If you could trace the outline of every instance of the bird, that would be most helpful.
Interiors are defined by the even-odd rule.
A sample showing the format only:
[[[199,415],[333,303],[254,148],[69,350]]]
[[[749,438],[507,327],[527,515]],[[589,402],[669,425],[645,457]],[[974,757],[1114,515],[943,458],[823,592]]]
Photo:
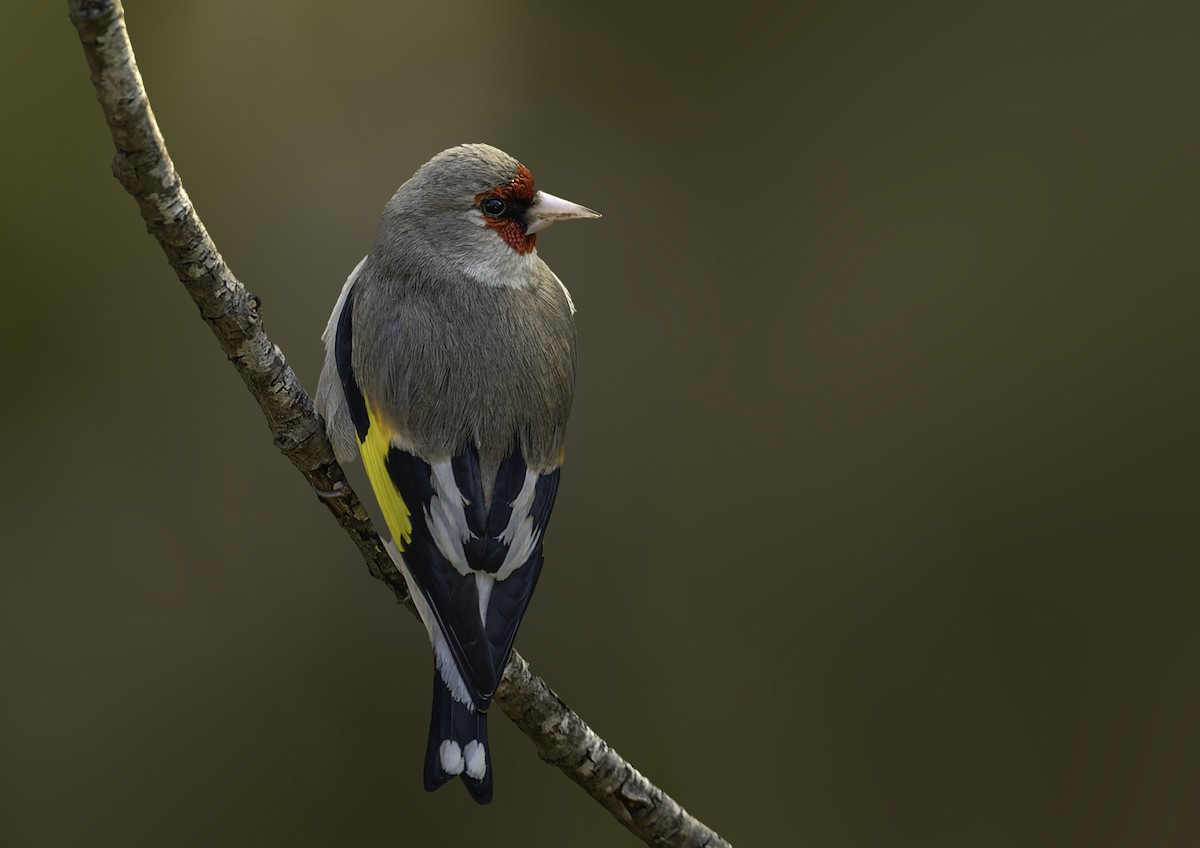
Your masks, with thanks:
[[[339,462],[361,458],[391,538],[389,545],[429,636],[434,654],[433,702],[424,765],[424,787],[432,792],[457,775],[477,803],[488,804],[494,795],[486,716],[543,565],[543,539],[559,485],[566,427],[574,396],[576,361],[575,305],[567,288],[536,252],[538,234],[557,221],[601,217],[596,211],[537,189],[530,171],[515,158],[488,144],[463,144],[438,153],[402,184],[386,205],[371,248],[346,280],[322,336],[326,351],[315,403]]]

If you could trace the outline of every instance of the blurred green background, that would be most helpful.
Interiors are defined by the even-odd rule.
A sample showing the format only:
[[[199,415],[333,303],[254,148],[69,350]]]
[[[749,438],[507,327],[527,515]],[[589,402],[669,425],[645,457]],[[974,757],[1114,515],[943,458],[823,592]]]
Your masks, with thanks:
[[[268,329],[311,390],[321,364],[320,331],[345,276],[368,248],[384,201],[428,157],[453,143],[488,140],[524,160],[545,189],[604,211],[603,221],[553,228],[538,245],[579,305],[580,385],[544,577],[517,644],[555,689],[636,766],[736,845],[933,846],[1195,845],[1200,837],[1200,559],[1198,555],[1200,197],[1197,16],[1194,5],[773,4],[233,2],[129,2],[129,26],[158,118],[190,195],[235,273],[263,300]],[[493,720],[497,802],[480,810],[457,785],[428,796],[420,786],[432,664],[422,629],[375,580],[300,476],[275,452],[262,418],[109,171],[112,146],[63,2],[10,3],[0,63],[5,394],[0,627],[0,845],[637,845],[637,841],[536,753],[499,712]]]

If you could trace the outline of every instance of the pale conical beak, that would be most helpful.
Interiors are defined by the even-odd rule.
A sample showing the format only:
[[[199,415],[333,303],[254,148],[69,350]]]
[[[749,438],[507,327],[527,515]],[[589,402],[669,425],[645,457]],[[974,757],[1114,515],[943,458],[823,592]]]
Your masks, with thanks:
[[[537,191],[526,213],[526,234],[534,234],[547,228],[556,221],[583,218],[600,218],[600,214],[588,208],[549,194],[543,191]]]

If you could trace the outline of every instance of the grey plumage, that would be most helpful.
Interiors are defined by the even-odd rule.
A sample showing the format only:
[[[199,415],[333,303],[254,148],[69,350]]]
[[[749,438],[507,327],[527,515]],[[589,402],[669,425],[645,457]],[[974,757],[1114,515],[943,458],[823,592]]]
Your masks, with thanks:
[[[370,340],[354,349],[354,365],[362,390],[385,414],[389,424],[417,453],[430,460],[448,457],[472,440],[479,447],[481,463],[494,469],[519,439],[527,463],[539,472],[558,465],[574,388],[575,330],[564,292],[545,264],[538,260],[526,288],[485,286],[449,271],[438,278],[412,272],[401,277],[381,273],[370,258],[358,276],[353,318],[358,337]]]
[[[446,458],[472,439],[478,445],[486,481],[517,440],[530,466],[541,472],[558,465],[573,396],[576,352],[573,307],[563,285],[536,253],[521,255],[505,248],[471,208],[475,195],[511,178],[519,166],[515,159],[488,145],[466,145],[439,154],[399,189],[387,205],[371,251],[345,284],[354,288],[354,369],[362,390],[406,443],[429,459]],[[341,460],[357,453],[327,334],[328,352],[316,400]],[[490,256],[508,272],[498,281],[478,279],[479,255]],[[336,309],[326,333],[336,324]]]

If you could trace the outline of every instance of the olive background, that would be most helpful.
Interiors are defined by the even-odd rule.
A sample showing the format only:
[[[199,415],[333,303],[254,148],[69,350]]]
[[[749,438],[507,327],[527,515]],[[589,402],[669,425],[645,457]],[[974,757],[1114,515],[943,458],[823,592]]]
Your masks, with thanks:
[[[570,288],[579,310],[578,394],[544,573],[517,646],[560,695],[640,770],[736,845],[933,846],[1195,845],[1200,837],[1200,559],[1198,555],[1200,197],[1197,16],[1194,4],[821,4],[128,2],[129,27],[155,110],[188,191],[234,273],[262,299],[267,329],[311,391],[322,359],[319,335],[344,278],[369,247],[383,203],[422,162],[451,144],[487,140],[523,160],[544,189],[603,211],[603,220],[559,225],[541,236],[538,250]],[[0,581],[0,845],[639,845],[496,712],[491,720],[497,799],[478,809],[457,784],[428,796],[420,786],[432,665],[423,629],[375,580],[304,481],[273,448],[267,426],[109,170],[112,146],[63,2],[8,4],[0,57],[4,395]]]

